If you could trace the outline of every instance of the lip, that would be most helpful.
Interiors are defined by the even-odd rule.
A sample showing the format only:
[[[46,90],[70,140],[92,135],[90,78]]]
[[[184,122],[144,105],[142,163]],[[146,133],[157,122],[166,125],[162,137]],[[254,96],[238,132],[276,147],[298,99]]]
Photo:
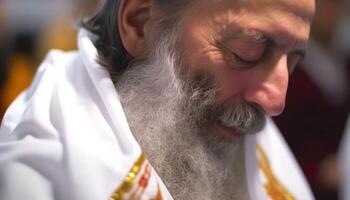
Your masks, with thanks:
[[[214,129],[219,134],[231,141],[234,142],[238,140],[243,134],[239,132],[239,130],[237,128],[233,127],[228,127],[223,125],[219,122],[215,122],[213,125]]]

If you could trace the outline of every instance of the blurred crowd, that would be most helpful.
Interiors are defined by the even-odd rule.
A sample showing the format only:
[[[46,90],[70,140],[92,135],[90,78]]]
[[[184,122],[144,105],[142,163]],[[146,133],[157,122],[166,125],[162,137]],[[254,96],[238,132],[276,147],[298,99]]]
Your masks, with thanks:
[[[340,159],[338,153],[345,130],[346,122],[350,109],[350,0],[319,0],[317,10],[312,29],[311,38],[308,48],[307,56],[294,72],[290,80],[290,87],[288,93],[285,112],[280,116],[275,119],[283,134],[300,164],[314,192],[317,199],[341,199],[339,190],[343,175],[340,164]]]
[[[95,12],[99,4],[99,0],[55,0],[51,1],[41,0],[0,0],[0,95],[0,121],[6,109],[16,96],[29,85],[38,66],[50,49],[59,49],[67,51],[76,49],[76,34],[80,23],[83,17],[87,17]]]
[[[285,112],[275,120],[285,137],[308,179],[317,199],[338,199],[342,173],[339,163],[338,151],[341,143],[350,109],[350,0],[320,0],[318,6],[311,35],[311,39],[306,58],[294,72],[290,80],[290,85]],[[54,0],[50,1],[42,0],[0,0],[0,120],[11,101],[24,89],[29,85],[37,67],[45,56],[48,50],[53,48],[67,50],[76,50],[76,36],[80,19],[92,15],[99,6],[99,0]]]

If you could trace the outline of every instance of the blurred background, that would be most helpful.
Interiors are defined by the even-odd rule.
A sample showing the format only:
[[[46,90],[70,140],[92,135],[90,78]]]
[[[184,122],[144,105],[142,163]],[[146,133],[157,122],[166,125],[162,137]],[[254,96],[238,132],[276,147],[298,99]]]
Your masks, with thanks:
[[[291,78],[289,91],[287,99],[285,112],[275,120],[291,148],[307,178],[317,199],[323,200],[340,199],[340,190],[343,174],[339,164],[341,160],[338,153],[344,137],[346,122],[350,109],[350,0],[320,0],[312,31],[307,57],[294,72]],[[99,0],[0,0],[0,121],[6,109],[14,98],[29,85],[37,67],[44,58],[48,50],[54,48],[66,50],[76,50],[76,42],[77,24],[82,17],[91,16],[98,8],[100,4]]]

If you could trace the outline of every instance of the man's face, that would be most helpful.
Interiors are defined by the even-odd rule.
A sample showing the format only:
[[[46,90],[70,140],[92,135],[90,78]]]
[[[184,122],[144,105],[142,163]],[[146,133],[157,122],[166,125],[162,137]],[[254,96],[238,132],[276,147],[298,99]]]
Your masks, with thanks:
[[[296,65],[303,58],[310,30],[310,24],[314,11],[315,4],[314,0],[223,0],[219,1],[205,0],[199,2],[183,19],[183,30],[179,45],[183,63],[186,68],[184,74],[195,74],[199,71],[204,71],[214,77],[214,81],[218,87],[215,98],[217,104],[237,104],[246,103],[254,105],[270,116],[275,116],[283,112],[289,76]],[[210,125],[218,132],[227,136],[237,135],[236,129],[223,125],[219,120]]]
[[[261,129],[265,121],[265,113],[271,116],[279,114],[283,109],[289,74],[302,56],[309,33],[309,17],[313,12],[313,0],[263,0],[259,1],[221,0],[198,0],[198,4],[185,10],[178,26],[170,28],[169,24],[155,26],[148,29],[154,31],[146,36],[147,44],[143,54],[133,61],[127,70],[115,81],[131,130],[145,153],[176,199],[232,199],[233,195],[239,199],[246,199],[244,152],[244,137],[237,137],[249,133],[254,133]],[[160,17],[155,17],[155,21]]]

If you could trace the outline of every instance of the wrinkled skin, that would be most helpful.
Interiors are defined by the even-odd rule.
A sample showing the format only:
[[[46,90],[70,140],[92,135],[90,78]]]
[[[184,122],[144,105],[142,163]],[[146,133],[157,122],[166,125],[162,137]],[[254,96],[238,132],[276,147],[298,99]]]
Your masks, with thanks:
[[[289,77],[298,62],[303,58],[310,31],[310,25],[315,9],[315,2],[311,0],[296,1],[292,0],[242,0],[238,1],[228,0],[215,1],[206,0],[194,5],[184,18],[184,29],[182,34],[180,47],[185,57],[183,61],[187,67],[185,74],[200,70],[209,72],[215,77],[215,81],[219,87],[216,98],[218,103],[231,104],[236,104],[244,102],[256,105],[269,116],[275,116],[280,114],[284,108]],[[234,135],[235,131],[219,122],[212,124],[217,131],[225,135]]]

